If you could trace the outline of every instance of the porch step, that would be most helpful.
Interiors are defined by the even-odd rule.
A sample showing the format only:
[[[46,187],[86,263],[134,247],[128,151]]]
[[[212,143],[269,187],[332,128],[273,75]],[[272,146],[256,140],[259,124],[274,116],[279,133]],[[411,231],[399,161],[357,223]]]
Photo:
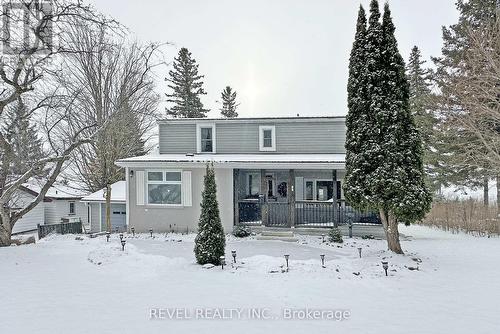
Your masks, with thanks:
[[[262,230],[261,233],[262,236],[277,237],[293,237],[294,235],[293,231],[287,230],[281,230],[283,231],[275,230],[269,230],[265,229],[267,230]]]
[[[290,242],[297,242],[298,240],[298,238],[292,236],[292,237],[273,236],[269,236],[261,235],[256,237],[256,240],[274,240]]]
[[[293,231],[287,230],[275,230],[266,229],[262,230],[260,235],[255,239],[260,240],[277,240],[281,241],[294,242],[298,241],[298,238],[295,237]]]

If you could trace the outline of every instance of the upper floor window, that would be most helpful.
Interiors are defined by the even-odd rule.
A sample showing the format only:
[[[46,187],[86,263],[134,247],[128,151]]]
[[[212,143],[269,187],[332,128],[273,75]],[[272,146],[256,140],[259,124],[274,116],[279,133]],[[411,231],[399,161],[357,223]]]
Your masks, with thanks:
[[[276,143],[275,126],[259,126],[259,147],[260,151],[276,151]]]
[[[215,124],[197,124],[197,153],[216,153],[215,134]]]
[[[148,204],[160,204],[181,205],[182,177],[180,171],[149,171],[147,174],[147,192]]]

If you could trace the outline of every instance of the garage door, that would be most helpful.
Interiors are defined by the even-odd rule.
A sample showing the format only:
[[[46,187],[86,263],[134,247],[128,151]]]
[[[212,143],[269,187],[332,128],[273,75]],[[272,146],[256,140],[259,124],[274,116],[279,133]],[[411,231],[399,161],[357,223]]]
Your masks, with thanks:
[[[111,204],[111,224],[113,233],[118,227],[118,231],[126,231],[126,204]],[[106,208],[105,204],[101,204],[103,209],[101,210],[102,214],[101,220],[102,226],[102,231],[106,231]]]

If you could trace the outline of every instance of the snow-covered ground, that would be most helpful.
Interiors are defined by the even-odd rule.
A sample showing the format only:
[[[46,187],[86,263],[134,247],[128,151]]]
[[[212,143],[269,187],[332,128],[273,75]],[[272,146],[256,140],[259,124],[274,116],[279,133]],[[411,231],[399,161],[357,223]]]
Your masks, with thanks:
[[[147,234],[128,239],[123,253],[115,234],[108,244],[104,237],[75,240],[75,236],[51,236],[35,244],[0,249],[0,318],[3,329],[10,333],[256,333],[496,333],[500,328],[500,238],[475,238],[462,234],[454,235],[420,226],[402,227],[400,231],[411,237],[404,241],[405,256],[397,256],[385,251],[385,241],[375,240],[349,239],[341,246],[322,243],[320,237],[301,237],[298,243],[228,238],[226,253],[228,263],[233,249],[237,251],[237,265],[207,269],[195,264],[192,250],[194,235],[156,235],[152,240]],[[389,262],[389,277],[385,276],[381,263],[384,258]],[[284,254],[290,254],[289,272],[285,270]],[[321,267],[320,254],[325,254],[325,268]],[[177,320],[169,319],[177,309]],[[358,255],[358,247],[362,247],[362,259]],[[150,320],[152,314],[163,319]],[[308,316],[324,319],[302,319]],[[312,309],[324,312],[311,313]],[[288,319],[293,312],[294,319]]]

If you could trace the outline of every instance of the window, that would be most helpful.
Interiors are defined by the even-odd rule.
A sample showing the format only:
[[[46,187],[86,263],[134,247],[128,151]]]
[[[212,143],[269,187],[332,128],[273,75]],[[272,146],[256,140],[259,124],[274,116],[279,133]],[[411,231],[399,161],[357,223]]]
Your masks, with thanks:
[[[274,178],[274,174],[268,174],[266,175],[267,187],[267,196],[270,197],[274,197],[275,195],[275,189],[274,191],[275,185]]]
[[[276,151],[276,145],[275,126],[259,126],[259,147],[260,151]]]
[[[182,189],[181,172],[179,171],[151,171],[147,173],[147,192],[148,204],[171,205],[182,205],[181,187]]]
[[[247,174],[247,184],[246,188],[248,197],[254,197],[260,194],[260,174],[258,173],[249,173],[251,174]]]
[[[215,144],[215,124],[197,124],[197,153],[216,153]]]
[[[329,201],[333,200],[333,180],[305,180],[305,200]]]
[[[69,215],[75,215],[75,202],[69,202]]]

